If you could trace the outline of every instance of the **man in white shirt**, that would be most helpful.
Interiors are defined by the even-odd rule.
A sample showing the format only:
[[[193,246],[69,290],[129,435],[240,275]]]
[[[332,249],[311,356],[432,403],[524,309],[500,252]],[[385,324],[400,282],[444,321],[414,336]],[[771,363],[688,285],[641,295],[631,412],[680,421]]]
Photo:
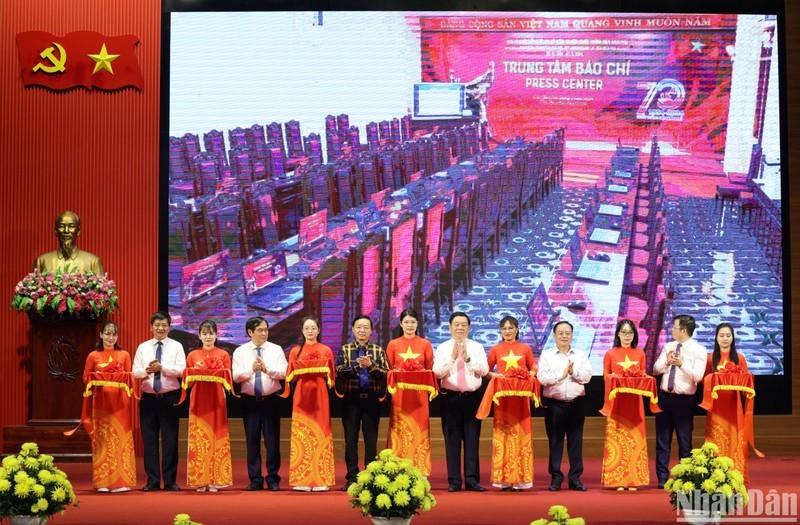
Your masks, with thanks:
[[[434,353],[433,373],[441,380],[441,403],[442,425],[444,434],[449,488],[450,493],[460,491],[462,483],[461,470],[461,459],[462,441],[464,449],[464,479],[466,490],[480,492],[486,490],[480,484],[479,457],[479,443],[481,427],[481,421],[475,417],[482,398],[478,391],[482,383],[482,377],[489,372],[486,352],[481,344],[469,339],[470,319],[464,312],[454,312],[450,318],[449,325],[452,338],[437,347]]]
[[[144,466],[148,481],[142,490],[146,492],[160,490],[162,476],[165,490],[174,491],[181,490],[176,483],[178,460],[178,442],[179,414],[176,405],[180,398],[180,380],[186,366],[185,351],[180,343],[168,337],[171,323],[171,317],[166,312],[155,312],[150,319],[151,330],[154,337],[138,346],[132,365],[133,376],[138,379],[142,379],[142,395],[139,406],[140,422],[144,451]],[[161,438],[161,462],[159,462],[159,433]]]
[[[584,352],[572,348],[573,332],[573,325],[566,321],[560,321],[552,327],[557,347],[543,350],[539,360],[537,376],[543,388],[543,402],[545,409],[545,425],[549,443],[549,465],[548,470],[551,476],[550,492],[560,490],[564,477],[561,467],[565,435],[567,442],[567,450],[570,466],[567,477],[570,490],[585,491],[586,487],[582,483],[579,477],[583,474],[582,444],[585,415],[585,384],[589,382],[592,376],[592,370],[587,356]]]
[[[287,360],[281,347],[268,341],[268,324],[264,318],[258,316],[247,319],[245,327],[250,341],[240,346],[234,351],[232,361],[232,375],[234,381],[241,384],[241,403],[246,442],[246,451],[248,474],[250,482],[245,490],[252,491],[263,490],[264,478],[261,467],[261,437],[263,433],[267,455],[266,467],[267,473],[266,479],[268,491],[278,491],[280,479],[279,472],[281,459],[280,452],[280,399],[276,394],[282,387],[280,380],[286,378]]]
[[[679,315],[673,318],[672,327],[672,336],[674,340],[666,344],[654,365],[653,374],[662,375],[659,391],[659,406],[661,412],[655,414],[656,432],[656,471],[659,489],[663,487],[669,477],[669,464],[673,431],[677,438],[680,459],[691,455],[693,423],[694,397],[698,383],[702,381],[707,359],[705,348],[692,338],[696,325],[694,318],[688,315]]]

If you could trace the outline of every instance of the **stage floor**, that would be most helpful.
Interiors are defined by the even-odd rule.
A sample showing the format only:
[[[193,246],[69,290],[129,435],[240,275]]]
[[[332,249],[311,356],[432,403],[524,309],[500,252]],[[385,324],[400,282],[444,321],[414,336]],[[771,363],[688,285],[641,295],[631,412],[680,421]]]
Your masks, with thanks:
[[[216,493],[199,493],[185,488],[185,462],[181,461],[179,468],[179,484],[184,490],[179,493],[163,492],[144,493],[139,490],[144,483],[144,470],[139,464],[139,485],[132,493],[100,494],[91,489],[91,466],[87,464],[64,464],[59,466],[67,472],[77,494],[80,505],[49,521],[53,524],[171,525],[175,514],[188,512],[193,519],[207,525],[266,523],[270,525],[323,524],[369,524],[369,519],[360,517],[358,510],[349,508],[347,495],[338,490],[344,479],[344,464],[337,460],[337,488],[327,493],[303,493],[291,491],[287,485],[288,463],[284,462],[281,473],[284,478],[281,492],[246,492],[246,467],[243,461],[234,461],[234,486]],[[535,459],[535,481],[533,490],[519,493],[502,492],[489,486],[490,464],[488,460],[481,463],[482,483],[488,490],[484,493],[462,492],[448,494],[444,460],[435,460],[430,478],[438,504],[432,511],[414,517],[413,525],[527,525],[535,519],[545,516],[550,506],[556,504],[566,505],[571,515],[583,517],[588,525],[605,524],[639,524],[676,523],[677,516],[669,503],[667,493],[655,487],[654,468],[651,461],[652,486],[633,492],[601,489],[599,484],[601,461],[596,458],[586,459],[583,480],[590,491],[582,493],[567,490],[548,492],[549,479],[545,457]],[[782,495],[794,493],[795,515],[788,518],[796,518],[797,473],[800,469],[800,459],[792,457],[772,457],[764,459],[750,459],[751,484],[748,489],[757,489],[766,494],[773,489]],[[737,523],[753,523],[757,520],[739,518]]]

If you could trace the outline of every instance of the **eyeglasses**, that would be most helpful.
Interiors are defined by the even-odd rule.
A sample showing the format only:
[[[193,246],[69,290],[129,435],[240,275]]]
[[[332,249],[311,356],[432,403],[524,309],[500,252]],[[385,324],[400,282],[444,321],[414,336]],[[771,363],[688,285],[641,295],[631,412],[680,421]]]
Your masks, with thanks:
[[[104,332],[100,335],[107,337],[118,337],[118,334],[116,333],[106,333]]]
[[[632,331],[621,331],[620,330],[619,335],[630,336],[634,335],[634,332]]]

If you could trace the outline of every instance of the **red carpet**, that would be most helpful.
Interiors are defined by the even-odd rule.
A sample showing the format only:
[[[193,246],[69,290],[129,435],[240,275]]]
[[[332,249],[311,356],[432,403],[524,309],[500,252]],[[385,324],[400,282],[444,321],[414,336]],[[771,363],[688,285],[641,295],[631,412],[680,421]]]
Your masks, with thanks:
[[[234,463],[234,487],[215,493],[197,493],[193,491],[144,493],[139,490],[118,494],[99,494],[91,489],[91,467],[87,464],[62,464],[74,486],[81,506],[48,521],[54,525],[80,524],[149,525],[171,525],[175,514],[184,512],[205,525],[260,523],[269,525],[370,524],[369,518],[361,518],[357,510],[349,508],[347,496],[337,489],[326,493],[301,493],[287,490],[288,464],[284,463],[281,473],[284,479],[281,492],[246,492],[246,467],[241,460]],[[534,490],[520,493],[503,492],[489,487],[489,461],[482,463],[482,480],[488,491],[481,494],[469,492],[447,493],[444,460],[435,460],[430,478],[438,504],[432,511],[414,517],[413,525],[527,525],[533,520],[544,516],[552,504],[566,505],[572,516],[585,517],[587,525],[677,523],[665,491],[652,488],[631,492],[605,491],[599,487],[600,459],[586,459],[584,482],[590,490],[584,494],[566,490],[555,493],[549,492],[546,459],[536,459]],[[751,459],[751,489],[776,490],[780,493],[797,492],[796,474],[800,468],[800,459],[790,458]],[[337,482],[344,481],[343,462],[338,461]],[[185,463],[181,461],[178,480],[185,480]],[[140,464],[139,479],[143,486],[143,469]]]

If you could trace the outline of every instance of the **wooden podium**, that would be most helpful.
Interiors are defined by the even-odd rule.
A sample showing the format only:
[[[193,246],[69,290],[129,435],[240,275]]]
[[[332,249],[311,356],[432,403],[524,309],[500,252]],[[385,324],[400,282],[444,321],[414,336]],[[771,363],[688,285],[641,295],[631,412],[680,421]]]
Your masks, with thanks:
[[[80,319],[64,319],[30,314],[30,365],[31,377],[29,401],[29,419],[27,425],[9,426],[3,428],[3,453],[18,453],[21,444],[30,441],[38,443],[41,452],[50,454],[62,461],[91,461],[91,445],[87,434],[83,428],[70,437],[63,436],[63,431],[76,427],[80,418],[84,387],[82,378],[84,365],[98,338],[100,320]]]

